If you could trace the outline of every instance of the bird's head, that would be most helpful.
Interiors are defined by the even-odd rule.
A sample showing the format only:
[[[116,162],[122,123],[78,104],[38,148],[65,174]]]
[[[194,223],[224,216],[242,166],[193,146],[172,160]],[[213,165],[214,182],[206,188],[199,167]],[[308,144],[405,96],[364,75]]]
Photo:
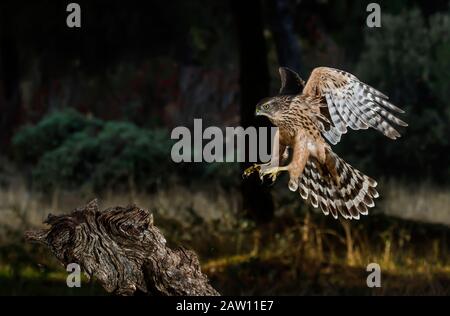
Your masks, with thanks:
[[[273,122],[277,121],[277,120],[280,116],[282,114],[282,110],[284,107],[285,103],[277,97],[272,97],[270,98],[266,98],[262,100],[258,103],[256,107],[255,114],[257,116],[265,116],[271,120]]]

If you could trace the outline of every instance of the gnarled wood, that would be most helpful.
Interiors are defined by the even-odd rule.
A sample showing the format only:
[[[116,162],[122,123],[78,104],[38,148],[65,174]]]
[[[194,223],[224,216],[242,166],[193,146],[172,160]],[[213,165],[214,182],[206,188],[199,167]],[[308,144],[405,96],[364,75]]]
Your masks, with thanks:
[[[49,215],[45,223],[50,225],[49,229],[38,230],[26,232],[25,236],[26,240],[43,244],[49,247],[53,254],[65,265],[72,263],[78,263],[88,276],[96,278],[107,291],[119,295],[131,295],[141,292],[154,295],[220,295],[209,283],[208,278],[201,271],[198,259],[195,252],[181,248],[174,250],[167,247],[165,238],[153,223],[153,215],[147,210],[141,209],[133,205],[126,207],[117,207],[99,211],[97,201],[94,200],[82,208],[74,210],[71,214],[58,216]]]

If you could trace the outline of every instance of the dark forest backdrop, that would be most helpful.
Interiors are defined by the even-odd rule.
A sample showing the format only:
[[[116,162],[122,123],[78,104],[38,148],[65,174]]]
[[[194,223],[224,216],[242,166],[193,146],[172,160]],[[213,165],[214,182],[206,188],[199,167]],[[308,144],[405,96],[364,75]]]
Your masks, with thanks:
[[[260,0],[85,1],[75,1],[81,5],[82,27],[71,29],[66,26],[66,6],[71,1],[1,1],[0,7],[0,184],[2,191],[0,202],[6,229],[2,239],[7,246],[0,261],[0,275],[21,274],[23,270],[11,272],[11,260],[36,261],[35,257],[29,258],[28,249],[14,248],[14,228],[36,225],[47,210],[66,211],[96,194],[109,203],[146,202],[167,219],[167,226],[175,242],[185,242],[207,259],[236,255],[238,267],[230,272],[246,279],[247,257],[240,258],[248,246],[252,261],[263,247],[276,249],[300,244],[295,263],[283,261],[289,267],[295,266],[294,277],[309,280],[310,272],[296,266],[300,260],[325,256],[316,251],[323,242],[316,234],[331,227],[342,235],[346,263],[353,267],[370,257],[369,243],[376,248],[387,265],[397,261],[389,256],[393,243],[414,257],[410,234],[416,230],[407,225],[408,237],[391,235],[402,223],[371,225],[364,221],[354,234],[347,224],[339,224],[310,211],[296,196],[289,196],[281,179],[275,188],[254,178],[242,182],[239,164],[175,164],[170,161],[170,130],[177,125],[192,126],[194,118],[203,118],[204,125],[229,126],[269,125],[267,121],[254,118],[254,107],[261,98],[275,94],[279,87],[278,66],[287,66],[298,71],[305,81],[315,66],[330,66],[349,71],[386,94],[407,113],[402,117],[409,125],[398,141],[391,141],[374,131],[349,132],[335,149],[341,156],[367,174],[381,180],[383,199],[378,212],[437,223],[450,224],[449,190],[450,116],[450,1],[380,1],[382,28],[367,28],[366,23],[368,1]],[[438,249],[437,262],[446,268],[448,247],[446,233],[437,230],[437,245],[422,248]],[[314,290],[287,285],[272,293],[336,293],[321,284]],[[201,243],[195,229],[218,236],[205,235],[211,244]],[[237,288],[218,277],[218,282],[232,294]],[[192,234],[180,233],[187,228],[176,221],[186,221]],[[277,234],[282,235],[283,247],[271,238]],[[372,232],[379,237],[358,235],[359,230]],[[210,262],[212,274],[222,262]],[[28,291],[18,286],[17,294]],[[311,213],[319,219],[312,224]],[[27,259],[17,259],[17,251]],[[249,293],[258,293],[256,285]],[[339,293],[347,291],[336,285]],[[227,246],[225,239],[234,238]],[[393,293],[404,291],[394,287]]]

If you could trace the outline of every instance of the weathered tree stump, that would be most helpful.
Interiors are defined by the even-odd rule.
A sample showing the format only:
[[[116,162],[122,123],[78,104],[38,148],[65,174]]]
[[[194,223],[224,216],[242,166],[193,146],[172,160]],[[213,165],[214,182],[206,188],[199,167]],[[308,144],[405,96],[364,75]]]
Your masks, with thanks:
[[[118,295],[131,295],[142,293],[153,295],[220,295],[209,283],[207,276],[201,272],[199,261],[196,255],[193,251],[181,248],[173,250],[166,246],[166,240],[157,227],[153,226],[153,215],[147,210],[141,209],[133,205],[126,207],[117,207],[99,211],[97,201],[93,200],[84,207],[74,210],[71,214],[58,216],[49,214],[45,223],[50,225],[49,229],[30,231],[25,233],[26,240],[46,245],[62,264],[66,266],[70,263],[77,263],[89,277],[93,277],[104,287],[106,291]]]

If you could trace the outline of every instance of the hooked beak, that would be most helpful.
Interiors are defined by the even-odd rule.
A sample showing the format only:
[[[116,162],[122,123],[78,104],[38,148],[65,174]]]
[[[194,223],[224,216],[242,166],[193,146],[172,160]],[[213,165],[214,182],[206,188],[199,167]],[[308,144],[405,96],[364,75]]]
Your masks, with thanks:
[[[255,111],[255,115],[258,116],[265,116],[269,118],[272,116],[266,111],[265,111],[259,107],[257,107]]]
[[[269,98],[266,98],[262,100],[256,105],[255,114],[256,116],[260,116],[267,115],[267,112],[262,109],[262,107],[265,103],[269,101]]]

